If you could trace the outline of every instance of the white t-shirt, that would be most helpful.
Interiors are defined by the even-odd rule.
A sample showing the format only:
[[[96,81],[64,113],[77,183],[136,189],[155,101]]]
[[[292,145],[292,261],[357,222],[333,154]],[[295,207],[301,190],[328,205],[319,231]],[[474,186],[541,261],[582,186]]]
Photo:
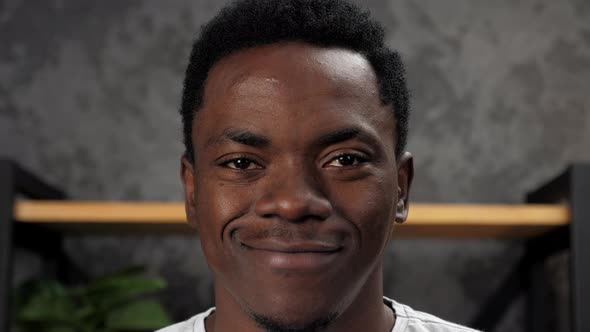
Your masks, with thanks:
[[[432,315],[414,310],[408,306],[396,302],[390,299],[384,297],[384,303],[390,306],[394,311],[396,315],[396,320],[393,328],[391,332],[476,332],[478,331],[445,321]],[[206,332],[205,327],[205,320],[216,308],[210,308],[210,309],[195,316],[186,321],[158,330],[157,332]]]

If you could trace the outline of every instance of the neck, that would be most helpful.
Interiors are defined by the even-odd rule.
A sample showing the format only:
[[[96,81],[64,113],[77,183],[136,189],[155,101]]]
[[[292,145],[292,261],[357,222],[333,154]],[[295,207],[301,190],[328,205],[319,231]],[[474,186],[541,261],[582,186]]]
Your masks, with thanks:
[[[395,318],[392,309],[383,304],[383,279],[382,264],[379,264],[366,281],[347,308],[329,325],[321,332],[345,332],[367,331],[388,332],[392,330]],[[232,331],[253,332],[269,332],[261,328],[227,290],[216,281],[215,286],[215,298],[216,308],[215,313],[206,320],[206,332],[228,332]]]

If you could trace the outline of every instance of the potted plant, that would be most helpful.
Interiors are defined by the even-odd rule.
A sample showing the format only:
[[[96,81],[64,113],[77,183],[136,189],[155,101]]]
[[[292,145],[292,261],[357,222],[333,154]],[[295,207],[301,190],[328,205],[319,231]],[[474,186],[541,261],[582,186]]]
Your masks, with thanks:
[[[172,323],[170,318],[160,303],[146,295],[165,288],[166,284],[162,278],[146,277],[142,268],[130,268],[130,269],[96,279],[84,285],[72,287],[68,287],[55,280],[37,280],[24,283],[15,292],[14,330],[20,332],[112,332],[135,331],[153,331]]]

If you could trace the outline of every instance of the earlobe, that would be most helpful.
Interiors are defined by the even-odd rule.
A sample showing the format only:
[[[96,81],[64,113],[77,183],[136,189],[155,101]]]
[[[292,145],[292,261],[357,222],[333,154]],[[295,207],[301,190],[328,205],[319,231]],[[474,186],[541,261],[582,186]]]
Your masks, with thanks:
[[[186,158],[185,154],[181,159],[181,180],[183,185],[184,191],[185,210],[188,222],[191,227],[198,228],[195,208],[195,188],[194,179],[195,175],[194,170],[194,165]]]
[[[407,215],[407,209],[406,209],[404,201],[400,199],[397,204],[396,207],[396,214],[394,222],[398,224],[402,224],[406,219]]]
[[[398,161],[398,168],[397,173],[398,181],[398,192],[396,204],[396,209],[395,222],[399,224],[403,223],[407,219],[409,208],[409,193],[414,174],[413,157],[409,152],[404,152]]]

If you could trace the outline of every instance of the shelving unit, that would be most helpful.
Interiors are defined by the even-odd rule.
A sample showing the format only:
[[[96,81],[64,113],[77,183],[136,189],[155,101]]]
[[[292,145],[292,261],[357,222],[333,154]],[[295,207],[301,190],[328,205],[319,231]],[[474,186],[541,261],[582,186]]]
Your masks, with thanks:
[[[534,237],[569,225],[569,208],[565,205],[546,204],[506,205],[446,204],[412,204],[407,222],[395,228],[392,237],[438,237],[461,238],[495,238],[499,237],[522,238]],[[14,219],[21,223],[32,224],[70,233],[87,232],[91,227],[93,231],[115,233],[122,231],[176,233],[195,232],[187,225],[183,203],[149,202],[114,202],[92,201],[22,200],[14,204]]]
[[[527,196],[528,205],[411,204],[408,221],[394,230],[392,238],[510,238],[522,240],[527,249],[522,261],[483,307],[473,322],[474,327],[491,332],[515,297],[524,290],[528,293],[529,321],[528,331],[537,332],[548,331],[543,319],[548,316],[548,310],[542,264],[548,256],[560,250],[569,248],[572,254],[571,267],[572,327],[574,332],[586,332],[590,330],[590,165],[573,165],[560,176]],[[14,246],[21,246],[35,251],[48,260],[55,261],[58,276],[67,268],[67,258],[63,252],[62,243],[64,234],[97,233],[131,234],[198,234],[186,224],[183,204],[176,202],[130,202],[68,201],[62,192],[46,184],[37,177],[9,161],[0,161],[0,294],[0,332],[9,331],[9,296],[12,274],[12,254]],[[25,195],[27,199],[17,198],[18,194]]]

